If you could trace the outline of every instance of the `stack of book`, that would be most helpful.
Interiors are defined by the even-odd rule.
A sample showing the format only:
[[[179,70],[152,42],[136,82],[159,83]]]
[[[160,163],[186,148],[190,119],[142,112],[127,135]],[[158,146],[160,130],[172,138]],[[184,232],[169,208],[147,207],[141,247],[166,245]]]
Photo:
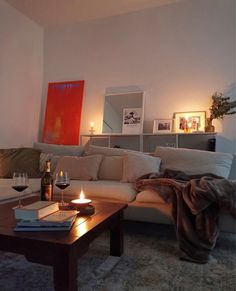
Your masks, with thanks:
[[[19,208],[14,208],[15,214],[17,221],[16,226],[14,230],[17,231],[65,231],[70,230],[76,218],[78,211],[74,210],[59,210],[58,202],[46,201],[39,201],[32,204]]]

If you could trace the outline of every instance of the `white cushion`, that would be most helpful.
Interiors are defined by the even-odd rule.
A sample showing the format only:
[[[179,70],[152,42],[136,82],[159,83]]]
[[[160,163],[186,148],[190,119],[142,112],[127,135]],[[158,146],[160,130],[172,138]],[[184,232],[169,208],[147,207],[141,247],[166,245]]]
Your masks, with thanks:
[[[44,153],[52,153],[52,154],[64,156],[64,155],[69,156],[82,156],[84,153],[84,146],[63,145],[49,144],[45,143],[35,142],[34,144],[34,148],[41,150]]]
[[[98,178],[101,180],[116,180],[120,181],[122,179],[123,171],[123,156],[104,156],[101,163],[98,174]]]
[[[167,168],[170,169],[179,170],[184,172],[187,174],[199,174],[210,173],[227,178],[228,178],[230,171],[233,158],[232,154],[225,153],[205,151],[200,150],[179,148],[165,147],[157,147],[155,151],[155,156],[160,157],[162,162],[161,167],[162,170]]]
[[[121,181],[124,182],[133,182],[138,178],[146,174],[155,172],[155,173],[159,172],[160,165],[161,161],[160,158],[150,156],[150,155],[143,154],[137,153],[129,153],[124,155],[123,170],[123,176]]]
[[[85,197],[95,198],[106,198],[122,202],[129,202],[135,199],[136,191],[131,183],[123,183],[116,181],[107,181],[103,180],[97,181],[86,181],[72,180],[70,186],[64,190],[64,197],[70,200],[74,199],[79,197],[80,192],[82,187]],[[54,185],[54,195],[58,195],[60,198],[60,190]]]
[[[146,203],[146,202],[157,203],[166,203],[161,197],[158,193],[159,192],[149,189],[151,190],[145,190],[141,192],[138,193],[136,197],[136,201]]]
[[[102,159],[102,155],[93,155],[89,156],[83,157],[68,156],[64,156],[60,158],[57,164],[55,172],[64,171],[68,172],[69,177],[70,179],[87,180],[97,180],[98,171]]]
[[[85,154],[88,155],[101,154],[107,156],[123,156],[126,152],[127,154],[128,150],[117,148],[102,147],[100,146],[90,145],[88,142],[85,147]]]

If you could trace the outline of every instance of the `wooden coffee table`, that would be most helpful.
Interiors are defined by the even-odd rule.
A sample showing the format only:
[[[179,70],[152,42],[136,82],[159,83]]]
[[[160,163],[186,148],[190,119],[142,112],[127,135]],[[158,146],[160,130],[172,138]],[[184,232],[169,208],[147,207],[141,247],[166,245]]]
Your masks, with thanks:
[[[28,261],[52,266],[53,270],[54,284],[55,290],[66,291],[73,291],[77,290],[77,259],[87,251],[91,242],[105,230],[110,230],[110,255],[115,256],[120,256],[123,252],[123,233],[122,229],[123,211],[127,206],[127,204],[119,203],[98,202],[92,203],[95,207],[95,213],[90,216],[78,216],[70,231],[36,232],[13,232],[16,222],[12,208],[18,203],[12,202],[0,206],[0,250],[21,254],[26,257]],[[31,197],[23,200],[24,205],[32,203],[38,200],[38,197]]]

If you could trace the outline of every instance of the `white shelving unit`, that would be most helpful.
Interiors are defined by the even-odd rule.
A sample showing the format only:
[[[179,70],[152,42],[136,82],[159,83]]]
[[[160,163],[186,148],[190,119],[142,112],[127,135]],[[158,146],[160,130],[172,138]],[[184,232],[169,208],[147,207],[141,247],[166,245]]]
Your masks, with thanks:
[[[143,152],[153,152],[157,146],[166,146],[179,148],[188,148],[204,150],[209,150],[214,151],[216,137],[217,133],[213,132],[209,133],[201,132],[197,132],[195,133],[165,133],[155,134],[152,133],[134,134],[87,134],[81,135],[80,140],[80,144],[83,145],[89,141],[91,144],[95,145],[111,147],[118,147],[127,149],[136,150]]]

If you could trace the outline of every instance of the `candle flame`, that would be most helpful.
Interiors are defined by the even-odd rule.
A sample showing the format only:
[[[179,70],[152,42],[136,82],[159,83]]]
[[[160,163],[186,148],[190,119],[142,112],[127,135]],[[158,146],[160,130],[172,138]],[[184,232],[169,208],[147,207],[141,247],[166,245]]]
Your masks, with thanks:
[[[90,125],[93,129],[94,125],[94,122],[90,122]]]
[[[59,176],[63,176],[63,171],[60,171],[59,174]]]
[[[83,200],[85,197],[83,190],[81,189],[80,195],[79,199]]]

